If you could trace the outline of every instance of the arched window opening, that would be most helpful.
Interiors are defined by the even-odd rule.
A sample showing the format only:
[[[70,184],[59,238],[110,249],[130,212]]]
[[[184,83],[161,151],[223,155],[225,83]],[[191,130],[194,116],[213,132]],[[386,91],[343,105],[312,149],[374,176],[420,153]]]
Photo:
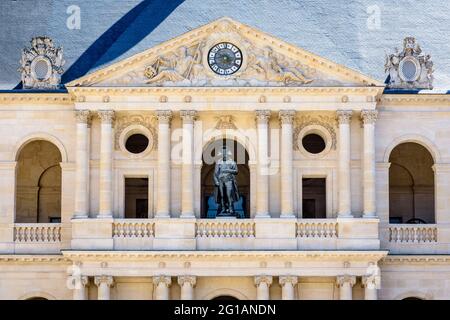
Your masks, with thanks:
[[[18,223],[55,223],[60,222],[61,218],[61,155],[59,149],[53,144],[47,141],[41,140],[37,140],[29,143],[23,147],[18,156],[16,176],[16,217],[15,221]]]
[[[214,195],[215,189],[214,178],[215,162],[219,156],[219,152],[222,152],[224,145],[231,152],[231,156],[238,166],[238,173],[236,176],[236,180],[239,196],[239,200],[233,204],[235,213],[238,218],[249,218],[250,214],[250,170],[248,165],[249,157],[247,150],[237,141],[229,139],[218,139],[208,144],[205,148],[202,155],[201,184],[201,218],[215,218],[220,208],[216,203]]]
[[[416,143],[408,142],[396,146],[391,152],[389,160],[391,164],[389,171],[389,215],[390,223],[435,223],[434,176],[434,172],[432,168],[434,163],[432,156],[426,148],[421,145]]]

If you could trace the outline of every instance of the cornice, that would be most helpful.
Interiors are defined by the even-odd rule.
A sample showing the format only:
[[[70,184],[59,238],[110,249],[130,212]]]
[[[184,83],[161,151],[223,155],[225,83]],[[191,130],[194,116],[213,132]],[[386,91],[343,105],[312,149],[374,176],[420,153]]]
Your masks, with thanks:
[[[406,264],[426,265],[433,264],[450,264],[450,255],[389,255],[385,257],[379,262],[383,265]]]
[[[72,263],[70,259],[62,255],[0,255],[0,263],[7,262],[30,263],[51,263],[68,264]]]
[[[261,258],[265,259],[269,258],[273,259],[284,258],[303,260],[339,260],[346,259],[366,261],[370,260],[374,262],[378,261],[387,255],[389,251],[62,251],[62,254],[69,259],[74,260],[119,260],[136,261],[160,259],[206,259],[211,258],[234,259],[241,258],[243,259],[250,258],[254,259]]]
[[[74,98],[68,93],[30,93],[25,92],[21,93],[0,93],[0,105],[4,103],[35,103],[56,104],[60,104],[62,103],[67,104],[71,104],[74,102]]]
[[[385,94],[381,96],[379,103],[380,106],[386,105],[407,104],[411,105],[434,104],[450,104],[450,95],[442,94],[400,94],[402,95],[394,94]]]
[[[70,93],[77,96],[84,94],[122,94],[126,93],[139,94],[187,94],[192,93],[203,94],[207,93],[214,94],[221,93],[228,94],[226,93],[234,94],[238,93],[249,94],[267,93],[278,94],[353,94],[365,94],[378,95],[385,87],[373,86],[368,87],[362,86],[336,87],[330,86],[312,87],[314,86],[305,87],[254,87],[97,87],[93,86],[91,87],[69,87],[67,88]],[[283,97],[282,102],[286,102],[286,97]],[[163,102],[171,102],[169,99]]]

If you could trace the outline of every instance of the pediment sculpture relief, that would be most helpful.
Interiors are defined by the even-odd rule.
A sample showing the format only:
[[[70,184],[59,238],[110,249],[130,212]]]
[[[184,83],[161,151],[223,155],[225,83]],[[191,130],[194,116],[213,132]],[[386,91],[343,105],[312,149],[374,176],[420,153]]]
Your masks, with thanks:
[[[218,48],[213,61],[212,54],[213,46],[209,46],[211,41],[203,40],[189,46],[181,46],[174,50],[156,57],[141,70],[135,70],[113,81],[115,85],[125,85],[138,82],[153,86],[290,86],[295,86],[313,83],[315,73],[314,69],[295,61],[276,51],[270,46],[259,48],[247,41],[236,41],[241,44],[232,44],[232,40],[223,44],[224,48]],[[232,47],[235,52],[228,50],[227,46]],[[242,67],[236,64],[237,62],[242,63]]]

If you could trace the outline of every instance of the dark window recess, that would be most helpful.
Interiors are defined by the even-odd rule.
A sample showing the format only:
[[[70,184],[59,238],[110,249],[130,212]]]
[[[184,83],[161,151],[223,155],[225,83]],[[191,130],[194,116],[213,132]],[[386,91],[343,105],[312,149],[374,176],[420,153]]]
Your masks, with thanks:
[[[148,218],[148,178],[125,178],[125,218]]]
[[[136,199],[136,218],[147,218],[148,216],[148,199]]]
[[[141,153],[146,150],[149,144],[149,140],[148,139],[145,135],[141,134],[132,134],[127,140],[125,146],[127,150],[131,153],[137,154]]]
[[[313,154],[317,154],[323,151],[324,150],[326,145],[324,140],[320,135],[316,134],[309,134],[304,136],[302,140],[302,144],[305,150]]]
[[[302,198],[303,196],[302,204],[303,212],[302,217],[306,219],[319,218],[326,218],[326,178],[302,178]]]

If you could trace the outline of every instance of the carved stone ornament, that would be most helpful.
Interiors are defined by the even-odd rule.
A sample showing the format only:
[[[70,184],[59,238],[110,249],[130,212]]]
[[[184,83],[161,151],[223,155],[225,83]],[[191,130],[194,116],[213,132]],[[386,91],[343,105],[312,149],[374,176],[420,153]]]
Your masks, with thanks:
[[[189,283],[191,287],[195,287],[196,283],[196,278],[195,276],[183,275],[178,277],[178,283],[181,287],[182,286],[186,283]]]
[[[120,137],[123,131],[129,127],[133,125],[139,125],[145,127],[151,133],[151,137],[148,141],[152,143],[152,149],[157,149],[157,132],[155,128],[156,124],[156,117],[151,115],[146,115],[141,113],[139,114],[126,114],[118,116],[115,122],[115,126],[114,130],[115,136],[115,146],[116,150],[120,150]]]
[[[262,275],[260,276],[256,276],[255,279],[255,285],[258,286],[262,283],[264,283],[268,286],[270,286],[271,285],[273,281],[273,277],[272,276]]]
[[[155,57],[147,64],[140,69],[133,70],[122,76],[113,80],[112,85],[128,85],[132,83],[145,83],[152,86],[291,86],[306,85],[313,82],[316,71],[312,68],[284,55],[276,50],[272,45],[258,45],[247,37],[233,24],[223,20],[218,28],[208,35],[200,39],[179,46]],[[231,59],[233,54],[239,53],[239,60],[243,62],[235,72],[226,72],[219,74],[212,67],[211,62],[213,58],[211,54],[216,46],[225,43],[230,45],[229,55],[224,53],[220,55]]]
[[[102,276],[95,276],[94,278],[94,282],[96,286],[100,286],[101,283],[105,283],[106,285],[110,287],[113,286],[114,282],[114,280],[112,276],[104,275],[100,275]]]
[[[60,79],[63,72],[63,66],[65,62],[63,58],[63,51],[62,47],[55,48],[52,39],[42,36],[40,37],[36,37],[31,40],[31,47],[23,49],[20,62],[21,66],[18,70],[21,74],[22,83],[24,89],[58,89],[60,85]]]
[[[376,122],[378,114],[378,111],[376,110],[362,110],[361,113],[361,119],[364,125],[365,124],[373,124]]]
[[[386,55],[385,71],[389,76],[387,86],[389,88],[403,88],[408,89],[412,88],[417,89],[433,89],[433,63],[430,55],[423,55],[420,47],[416,42],[415,37],[406,37],[403,42],[403,49],[400,53],[396,48],[394,54]]]
[[[230,115],[219,115],[221,116],[217,116],[214,118],[218,121],[217,122],[215,126],[215,129],[220,130],[235,130],[238,128],[237,127],[234,122],[235,122],[235,120],[234,116]]]
[[[167,287],[170,287],[172,281],[170,276],[165,276],[161,275],[159,276],[154,276],[153,279],[153,284],[157,286],[161,284]]]
[[[315,116],[309,115],[305,115],[297,118],[295,122],[296,122],[296,126],[294,130],[294,135],[293,139],[294,143],[294,149],[299,151],[299,144],[301,143],[299,135],[302,130],[307,126],[316,125],[323,127],[330,134],[331,138],[331,147],[334,151],[337,146],[337,141],[335,127],[334,129],[335,120],[333,116],[319,115]]]

